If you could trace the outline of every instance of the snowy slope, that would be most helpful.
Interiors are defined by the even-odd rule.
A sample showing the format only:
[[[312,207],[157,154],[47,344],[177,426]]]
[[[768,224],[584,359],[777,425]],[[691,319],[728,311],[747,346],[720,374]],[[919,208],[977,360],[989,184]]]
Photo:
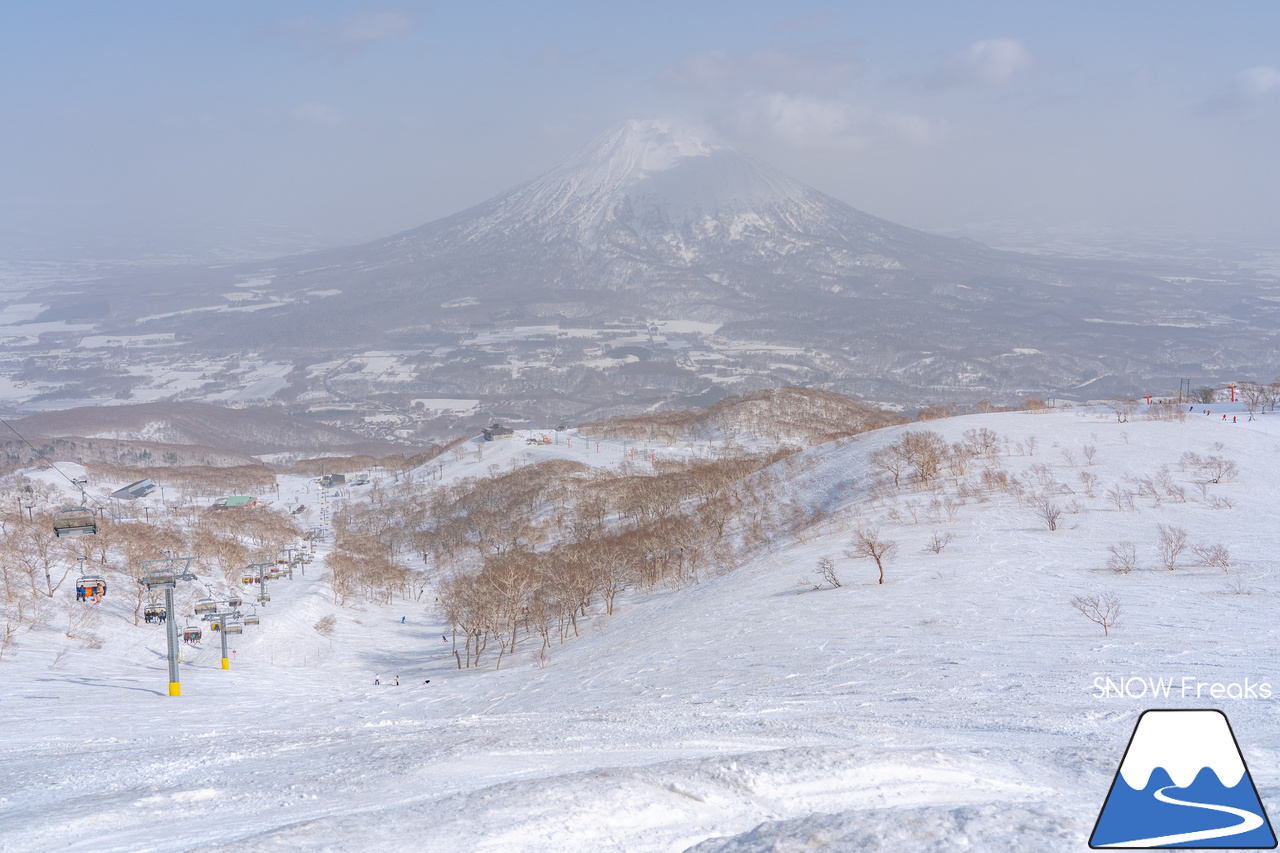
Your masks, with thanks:
[[[89,650],[51,630],[22,635],[17,653],[0,664],[0,851],[276,850],[579,851],[950,850],[1082,851],[1137,716],[1146,707],[1219,707],[1227,713],[1264,802],[1274,810],[1280,778],[1276,699],[1098,696],[1095,677],[1188,679],[1208,684],[1269,683],[1280,697],[1280,644],[1274,624],[1277,557],[1273,531],[1280,467],[1280,420],[1223,424],[1216,409],[1182,423],[1130,422],[1089,411],[974,416],[888,429],[817,448],[778,465],[788,484],[784,502],[828,509],[827,520],[740,567],[692,589],[626,597],[613,617],[595,616],[541,667],[528,649],[499,671],[456,671],[430,603],[334,608],[314,564],[305,577],[275,583],[259,631],[236,638],[232,670],[220,671],[213,643],[183,662],[183,696],[167,698],[160,629],[127,624],[110,596],[97,629],[105,647]],[[909,503],[928,499],[904,490],[896,502],[870,503],[868,455],[910,430],[933,429],[952,442],[984,426],[1008,440],[999,463],[1012,474],[1044,465],[1081,505],[1053,532],[1010,494],[968,499],[949,520],[912,522]],[[497,442],[446,463],[446,479],[549,454],[612,465],[629,458],[629,447],[574,439],[573,446]],[[1188,552],[1172,572],[1158,565],[1156,525],[1185,527],[1193,544],[1222,543],[1232,552],[1229,571],[1198,565]],[[858,519],[875,522],[901,547],[879,587],[873,565],[841,555]],[[1141,498],[1119,510],[1104,492],[1166,466],[1187,500]],[[1240,474],[1200,494],[1178,462],[1185,451],[1233,459]],[[1109,637],[1070,606],[1072,595],[1110,592],[1122,600],[1123,616]],[[1140,566],[1127,575],[1105,569],[1108,545],[1133,540]],[[833,556],[844,586],[812,591],[816,561]],[[315,484],[285,479],[281,499],[316,506]],[[331,639],[311,627],[330,613],[338,623]],[[940,554],[924,547],[936,532],[953,536]],[[1078,476],[1083,470],[1100,478],[1090,498]],[[684,445],[639,452],[695,453]]]

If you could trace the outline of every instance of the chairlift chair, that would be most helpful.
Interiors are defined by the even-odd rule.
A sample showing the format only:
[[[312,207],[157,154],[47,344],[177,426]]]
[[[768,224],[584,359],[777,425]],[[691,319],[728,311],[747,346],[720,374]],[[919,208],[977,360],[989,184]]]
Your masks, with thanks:
[[[263,603],[268,602],[272,599],[269,593],[262,593],[257,596],[257,600]]]
[[[229,635],[234,634],[243,634],[243,625],[239,624],[227,624],[225,627],[224,632]]]
[[[243,602],[239,596],[232,594],[226,600],[227,605],[233,609],[241,606]]]
[[[149,603],[144,610],[144,618],[147,623],[157,622],[167,616],[167,610],[164,604],[156,603]]]
[[[194,606],[195,613],[206,613],[215,612],[218,608],[218,603],[213,599],[209,598],[205,598],[197,601]]]
[[[248,615],[243,618],[243,624],[255,626],[260,624],[260,617],[253,615]]]
[[[93,576],[87,575],[79,577],[76,583],[77,599],[83,601],[92,598],[98,599],[105,596],[107,587],[105,579],[99,576]]]
[[[53,520],[53,529],[56,537],[89,535],[98,533],[97,518],[93,511],[85,506],[63,508],[55,514]]]
[[[192,626],[188,626],[183,630],[182,637],[183,643],[192,644],[200,642],[202,636],[202,632],[199,628]]]
[[[216,632],[221,630],[222,626],[221,621],[211,621],[209,624],[210,630]]]

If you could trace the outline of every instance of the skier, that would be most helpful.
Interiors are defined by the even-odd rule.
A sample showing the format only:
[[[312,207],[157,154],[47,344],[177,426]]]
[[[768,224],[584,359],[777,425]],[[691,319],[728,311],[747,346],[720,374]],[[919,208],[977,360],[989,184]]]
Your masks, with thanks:
[[[397,674],[395,677],[395,682],[394,686],[400,686],[399,677]]]
[[[403,616],[402,615],[401,624],[405,624],[406,618],[407,617]]]
[[[375,675],[374,685],[376,686],[380,685],[380,681],[378,677],[376,676]]]
[[[430,680],[428,679],[426,680],[424,680],[423,684],[425,685],[430,683]]]

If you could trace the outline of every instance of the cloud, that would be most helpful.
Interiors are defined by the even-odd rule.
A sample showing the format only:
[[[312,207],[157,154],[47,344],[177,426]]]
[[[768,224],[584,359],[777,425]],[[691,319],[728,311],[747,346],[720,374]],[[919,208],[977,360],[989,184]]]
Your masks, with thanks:
[[[711,51],[694,55],[660,75],[660,81],[670,87],[695,92],[713,92],[761,90],[779,90],[795,92],[831,92],[844,87],[855,77],[859,69],[858,63],[850,57],[819,52],[804,54],[777,48],[767,48],[742,56],[734,56],[722,51]]]
[[[766,137],[798,150],[824,150],[861,151],[882,148],[920,148],[935,145],[946,130],[946,123],[911,114],[829,99],[791,95],[776,92],[747,97],[742,100],[734,116],[738,131],[745,135]]]
[[[347,16],[335,21],[323,21],[309,14],[281,21],[271,33],[292,39],[301,49],[326,56],[335,61],[341,61],[354,57],[373,45],[407,35],[413,30],[413,21],[406,13],[397,11],[364,12]]]
[[[1228,89],[1208,98],[1202,106],[1202,111],[1209,113],[1220,113],[1234,110],[1260,107],[1280,95],[1280,70],[1270,66],[1258,66],[1241,71]]]
[[[1014,76],[1032,65],[1032,56],[1021,40],[1009,38],[976,41],[931,75],[928,82],[937,87],[965,87],[998,85],[1009,82]]]

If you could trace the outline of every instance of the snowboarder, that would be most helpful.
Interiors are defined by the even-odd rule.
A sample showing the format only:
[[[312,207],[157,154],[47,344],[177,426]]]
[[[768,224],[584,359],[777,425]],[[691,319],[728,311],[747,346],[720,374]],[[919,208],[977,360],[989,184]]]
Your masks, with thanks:
[[[401,624],[405,624],[406,618],[407,617],[403,616],[402,615]]]
[[[378,677],[376,676],[375,675],[374,685],[376,686],[380,685],[380,681]]]
[[[396,675],[395,678],[395,682],[394,686],[399,686],[400,684],[398,675]]]
[[[423,684],[425,685],[430,683],[430,680],[428,679],[426,680],[424,680]]]

